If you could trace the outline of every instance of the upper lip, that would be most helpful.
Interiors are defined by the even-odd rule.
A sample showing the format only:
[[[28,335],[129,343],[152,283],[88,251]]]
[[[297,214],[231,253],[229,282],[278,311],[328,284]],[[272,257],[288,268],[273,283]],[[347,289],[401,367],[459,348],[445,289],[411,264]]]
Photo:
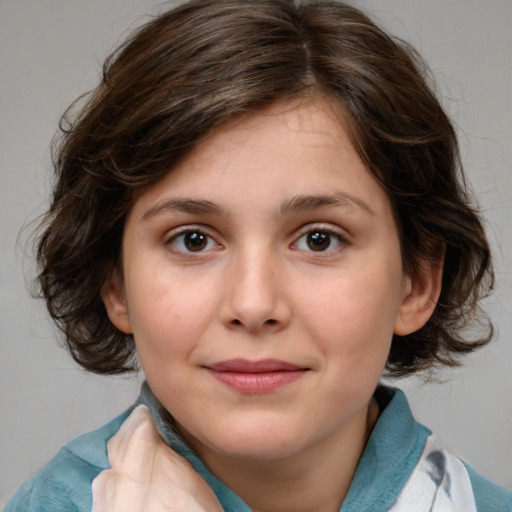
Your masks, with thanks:
[[[284,361],[275,359],[267,359],[254,361],[240,358],[217,362],[206,366],[208,369],[219,372],[255,373],[262,373],[282,371],[291,371],[306,370],[307,368]]]

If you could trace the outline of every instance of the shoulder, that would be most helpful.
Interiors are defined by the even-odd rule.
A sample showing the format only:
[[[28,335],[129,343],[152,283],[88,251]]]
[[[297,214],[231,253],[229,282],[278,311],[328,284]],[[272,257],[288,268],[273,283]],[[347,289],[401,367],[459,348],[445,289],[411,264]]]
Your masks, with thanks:
[[[53,459],[44,466],[41,470],[26,481],[7,505],[5,512],[59,512],[63,511],[70,512],[80,512],[87,510],[84,506],[88,503],[87,496],[87,487],[99,471],[97,467],[83,460],[64,447],[57,454]]]
[[[496,484],[488,480],[484,477],[476,472],[470,465],[464,462],[465,467],[469,477],[471,485],[473,491],[478,512],[512,512],[512,490],[507,489]]]
[[[447,451],[429,429],[414,420],[405,395],[397,389],[380,387],[374,395],[381,409],[381,414],[368,442],[358,467],[342,511],[369,510],[400,512],[420,511],[439,512],[453,511],[474,512],[512,512],[512,491],[502,488],[479,475],[469,466]]]
[[[91,508],[91,482],[99,472],[109,467],[106,446],[107,440],[116,433],[129,413],[127,411],[98,429],[82,435],[65,445],[43,468],[24,483],[7,505],[5,512],[89,512]]]
[[[512,491],[508,491],[479,475],[469,466],[443,448],[435,436],[431,435],[427,439],[422,453],[414,469],[391,510],[395,512],[405,512],[411,510],[423,510],[422,505],[427,504],[429,510],[433,512],[455,511],[474,512],[512,512]]]

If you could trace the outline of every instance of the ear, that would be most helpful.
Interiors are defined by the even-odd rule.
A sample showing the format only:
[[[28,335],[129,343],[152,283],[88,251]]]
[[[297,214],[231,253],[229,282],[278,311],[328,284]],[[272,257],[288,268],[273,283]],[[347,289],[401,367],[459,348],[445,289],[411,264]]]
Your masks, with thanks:
[[[437,262],[429,262],[423,261],[413,276],[405,276],[404,281],[402,299],[395,324],[394,329],[394,334],[404,336],[416,331],[425,325],[431,316],[436,306],[441,291],[444,253],[444,249]]]
[[[121,276],[119,270],[115,269],[110,277],[104,284],[101,291],[101,296],[110,320],[118,329],[126,334],[132,334],[132,330],[128,312],[128,308],[125,294],[123,281]]]

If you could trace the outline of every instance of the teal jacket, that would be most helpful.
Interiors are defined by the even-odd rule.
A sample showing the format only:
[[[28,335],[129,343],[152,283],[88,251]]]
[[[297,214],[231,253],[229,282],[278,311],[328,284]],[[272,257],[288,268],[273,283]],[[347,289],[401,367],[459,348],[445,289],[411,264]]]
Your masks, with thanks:
[[[512,492],[486,480],[471,468],[443,450],[429,430],[414,420],[404,394],[396,389],[380,387],[375,394],[382,412],[361,459],[351,486],[340,512],[406,512],[426,509],[435,512],[455,511],[466,512],[512,512]],[[64,446],[52,460],[22,486],[8,504],[4,512],[90,512],[92,503],[91,482],[99,472],[109,467],[106,448],[106,441],[116,433],[131,411],[130,409],[97,430],[84,434]],[[245,502],[212,474],[197,455],[162,418],[161,406],[145,383],[137,402],[148,405],[161,435],[168,444],[187,459],[212,488],[226,512],[251,512]]]

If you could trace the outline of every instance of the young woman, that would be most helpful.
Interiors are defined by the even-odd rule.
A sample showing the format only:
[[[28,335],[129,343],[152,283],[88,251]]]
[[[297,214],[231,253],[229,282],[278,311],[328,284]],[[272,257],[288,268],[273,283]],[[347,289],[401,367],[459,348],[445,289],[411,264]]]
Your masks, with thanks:
[[[133,35],[105,64],[104,79],[65,131],[56,161],[57,182],[38,244],[39,282],[50,313],[63,333],[72,356],[85,368],[104,375],[132,371],[140,365],[147,380],[134,407],[105,426],[70,443],[16,494],[6,511],[84,511],[153,510],[291,512],[374,510],[493,511],[512,509],[512,493],[485,480],[469,466],[445,451],[428,429],[415,422],[402,392],[379,385],[381,374],[404,375],[448,364],[490,340],[491,329],[472,340],[463,329],[479,317],[478,303],[493,283],[489,249],[482,225],[465,188],[454,129],[422,75],[423,64],[412,48],[391,38],[360,11],[339,1],[295,2],[288,0],[195,0],[162,14]]]

